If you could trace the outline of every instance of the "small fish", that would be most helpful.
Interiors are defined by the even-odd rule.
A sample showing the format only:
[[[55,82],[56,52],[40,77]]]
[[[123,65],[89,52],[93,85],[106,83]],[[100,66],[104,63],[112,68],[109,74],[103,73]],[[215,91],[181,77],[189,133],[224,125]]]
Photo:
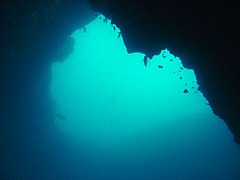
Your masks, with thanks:
[[[182,92],[184,93],[188,93],[188,90],[186,89]]]
[[[146,68],[149,61],[146,55],[145,55],[143,60],[144,66],[145,64]]]
[[[120,32],[118,33],[118,37],[119,39],[122,34],[122,32]]]
[[[107,23],[108,22],[108,18],[106,16],[103,21],[105,23]]]
[[[56,116],[57,117],[62,120],[66,120],[67,119],[66,116],[60,113],[57,113]]]

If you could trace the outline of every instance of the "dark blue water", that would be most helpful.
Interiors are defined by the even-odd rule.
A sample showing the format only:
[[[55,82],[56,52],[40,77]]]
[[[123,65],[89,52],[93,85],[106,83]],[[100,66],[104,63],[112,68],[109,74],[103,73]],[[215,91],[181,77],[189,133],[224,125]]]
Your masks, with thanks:
[[[184,68],[180,59],[166,49],[162,50],[160,54],[151,59],[144,59],[144,54],[138,53],[128,54],[122,38],[119,34],[120,30],[108,20],[100,15],[93,22],[74,32],[72,36],[75,40],[74,52],[63,62],[57,62],[52,65],[52,74],[51,93],[57,105],[55,110],[57,115],[55,119],[55,124],[62,132],[62,136],[74,146],[71,156],[78,162],[73,169],[72,179],[119,180],[145,180],[174,179],[240,179],[240,149],[232,140],[232,135],[222,120],[213,114],[208,102],[198,88],[198,84],[193,70]]]

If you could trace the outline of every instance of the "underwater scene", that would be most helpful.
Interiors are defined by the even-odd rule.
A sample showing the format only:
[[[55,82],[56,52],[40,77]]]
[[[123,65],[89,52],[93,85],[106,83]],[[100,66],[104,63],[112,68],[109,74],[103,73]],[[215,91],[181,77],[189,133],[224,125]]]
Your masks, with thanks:
[[[73,173],[72,179],[95,180],[149,180],[172,179],[189,179],[193,180],[202,179],[232,179],[237,180],[240,176],[240,149],[238,145],[233,143],[233,136],[223,121],[213,113],[207,100],[198,89],[199,85],[193,70],[185,68],[181,62],[181,57],[177,57],[167,49],[162,49],[160,53],[150,58],[139,52],[129,54],[125,45],[120,29],[108,19],[102,15],[97,15],[92,22],[74,32],[69,39],[74,43],[73,53],[63,61],[57,61],[52,64],[51,96],[56,104],[55,113],[55,123],[66,139],[73,144],[79,144],[82,150],[75,150],[73,155],[79,163],[74,169],[79,169],[79,176],[75,177],[78,172]]]

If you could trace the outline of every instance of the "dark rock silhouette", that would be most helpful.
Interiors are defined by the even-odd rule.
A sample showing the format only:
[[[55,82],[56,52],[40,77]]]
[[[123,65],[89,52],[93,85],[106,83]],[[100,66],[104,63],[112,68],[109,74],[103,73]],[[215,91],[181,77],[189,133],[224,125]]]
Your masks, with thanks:
[[[71,51],[71,40],[67,41],[68,37],[76,30],[83,27],[95,18],[80,5],[81,0],[74,0],[44,1],[40,0],[26,1],[9,0],[1,2],[0,11],[0,93],[0,142],[1,146],[0,153],[0,175],[2,179],[15,179],[21,177],[33,177],[38,179],[49,179],[49,175],[53,179],[61,179],[63,176],[57,177],[60,171],[67,177],[74,177],[73,172],[55,161],[59,158],[54,149],[58,149],[62,159],[66,154],[66,146],[53,135],[59,133],[53,122],[54,116],[54,107],[49,90],[51,79],[50,68],[56,54],[67,56]],[[161,1],[145,0],[114,1],[110,0],[89,0],[91,5],[94,10],[103,14],[121,29],[121,35],[129,52],[141,52],[151,59],[157,53],[166,48],[175,55],[181,58],[185,67],[194,69],[200,90],[207,99],[214,113],[224,120],[234,136],[234,142],[240,144],[240,70],[238,51],[239,53],[239,6],[237,1],[210,1],[205,0],[196,2],[188,0],[183,2],[175,0]],[[65,165],[75,160],[66,157]],[[36,171],[40,171],[39,177],[35,177]],[[27,154],[28,166],[26,166],[26,157],[23,153]],[[57,167],[56,173],[52,171],[52,167]],[[48,178],[41,172],[48,172]],[[65,50],[64,42],[68,42]],[[58,52],[62,48],[64,54]],[[42,166],[36,168],[36,164]],[[36,158],[41,154],[41,158]],[[21,154],[18,153],[21,148]]]
[[[236,54],[240,48],[238,42],[240,29],[238,24],[239,10],[238,4],[234,1],[227,2],[214,0],[210,2],[205,0],[198,3],[188,0],[183,2],[174,0],[166,1],[162,1],[159,4],[155,1],[139,1],[135,0],[127,1],[115,1],[107,0],[103,1],[97,0],[90,0],[92,6],[95,10],[112,17],[112,22],[118,25],[123,33],[123,38],[129,52],[140,52],[145,53],[150,59],[154,54],[159,54],[161,50],[167,48],[175,55],[181,58],[184,67],[194,69],[198,82],[200,85],[199,89],[208,100],[215,114],[224,120],[236,139],[240,140],[240,77],[239,73],[240,64],[239,58]]]

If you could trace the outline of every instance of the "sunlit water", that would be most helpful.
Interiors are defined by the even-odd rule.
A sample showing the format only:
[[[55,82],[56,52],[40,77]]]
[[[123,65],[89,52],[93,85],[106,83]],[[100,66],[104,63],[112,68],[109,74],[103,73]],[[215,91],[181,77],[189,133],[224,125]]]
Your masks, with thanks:
[[[232,136],[222,120],[215,116],[203,95],[198,89],[196,78],[193,70],[184,68],[179,58],[171,54],[167,49],[162,50],[160,54],[147,61],[147,67],[143,61],[145,55],[140,53],[128,54],[119,29],[103,16],[98,16],[95,20],[82,29],[75,31],[72,35],[75,41],[74,53],[62,63],[58,62],[52,65],[52,80],[51,89],[52,95],[57,105],[56,114],[61,114],[55,118],[56,124],[69,139],[80,144],[84,145],[91,160],[86,179],[192,179],[240,179],[240,148],[232,142]]]

